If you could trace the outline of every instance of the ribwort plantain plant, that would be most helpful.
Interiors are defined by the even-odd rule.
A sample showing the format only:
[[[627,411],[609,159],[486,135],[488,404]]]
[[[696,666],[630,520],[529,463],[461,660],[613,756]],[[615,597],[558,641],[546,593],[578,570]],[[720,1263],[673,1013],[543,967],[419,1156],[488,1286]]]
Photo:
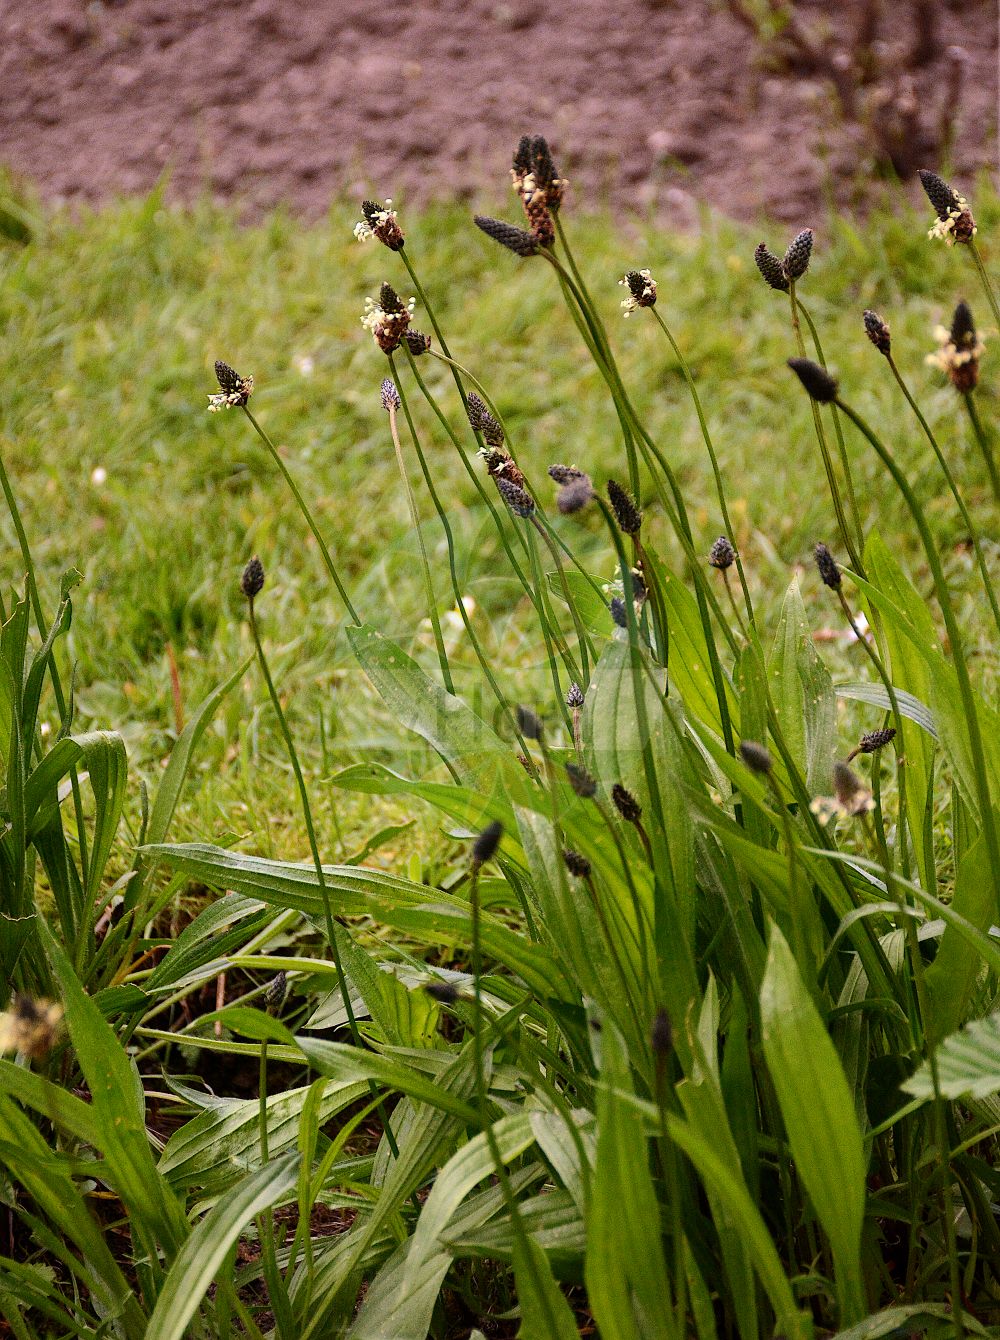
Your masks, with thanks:
[[[15,1335],[230,1336],[421,1340],[475,1332],[553,1340],[594,1333],[621,1340],[866,1336],[934,1326],[941,1334],[990,1334],[1000,1318],[1000,1234],[996,1214],[1000,1024],[1000,747],[995,646],[979,647],[949,570],[935,492],[942,478],[965,529],[996,629],[989,397],[966,401],[984,459],[959,467],[952,432],[923,411],[899,368],[916,353],[871,309],[854,329],[885,361],[921,431],[919,470],[896,426],[870,424],[864,387],[826,367],[820,331],[796,290],[824,266],[822,238],[802,229],[780,257],[761,244],[754,258],[767,287],[789,299],[788,363],[766,368],[766,394],[790,409],[807,393],[829,498],[828,529],[782,593],[774,590],[778,548],[738,512],[729,444],[743,420],[722,421],[708,392],[697,332],[686,331],[654,264],[624,273],[627,346],[606,319],[611,283],[590,284],[567,244],[568,185],[541,135],[517,144],[511,176],[524,221],[476,217],[501,266],[526,262],[559,300],[615,416],[617,441],[548,441],[527,403],[506,418],[475,369],[474,327],[447,333],[417,272],[422,220],[402,222],[391,201],[364,201],[356,237],[379,243],[413,301],[384,280],[365,310],[367,402],[383,407],[419,564],[396,580],[420,587],[432,638],[392,639],[358,613],[376,602],[349,595],[334,533],[325,534],[284,456],[248,408],[256,383],[220,362],[211,410],[243,410],[278,467],[344,607],[350,652],[393,718],[427,745],[425,770],[367,752],[320,784],[439,816],[441,861],[427,863],[402,825],[336,864],[326,860],[293,724],[290,686],[262,632],[263,564],[252,558],[240,579],[252,646],[306,835],[302,861],[256,854],[256,839],[168,843],[167,826],[200,731],[248,666],[240,666],[185,731],[116,883],[126,759],[118,737],[77,737],[54,662],[72,616],[72,578],[47,623],[8,477],[2,478],[29,583],[5,611],[0,647],[0,738],[6,762],[0,950],[12,997],[1,1006],[0,1187],[14,1230],[1,1254],[0,1309]],[[649,367],[668,349],[707,469],[703,499],[640,408],[649,398],[631,370],[647,339]],[[485,534],[515,619],[531,622],[537,655],[511,664],[493,627],[466,600],[465,573]],[[970,313],[960,303],[941,364],[964,397],[990,368]],[[939,236],[967,247],[988,282],[969,206],[937,177],[925,180]],[[213,895],[175,940],[163,934],[162,914],[187,884]],[[454,453],[482,531],[470,539],[441,480]],[[42,692],[59,705],[60,738],[48,748],[35,726]],[[461,643],[448,640],[437,563],[446,561]],[[234,1098],[210,1060],[253,1073]],[[899,557],[920,547],[912,576]]]

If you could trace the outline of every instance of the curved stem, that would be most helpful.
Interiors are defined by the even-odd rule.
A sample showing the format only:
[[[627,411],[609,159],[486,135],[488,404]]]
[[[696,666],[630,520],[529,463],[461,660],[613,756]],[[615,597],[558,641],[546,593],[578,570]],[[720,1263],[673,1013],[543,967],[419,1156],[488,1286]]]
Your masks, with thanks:
[[[396,420],[396,407],[391,403],[388,412],[391,432],[398,466],[406,497],[413,527],[419,547],[429,616],[432,628],[444,685],[446,691],[453,695],[455,690],[441,628],[431,574],[418,513],[413,495],[407,476]]]
[[[243,411],[267,448],[272,458],[282,474],[307,524],[317,543],[325,566],[349,615],[355,624],[360,626],[361,621],[349,597],[338,573],[328,547],[319,530],[318,526],[295,481],[272,440],[259,423],[248,407],[244,404]]]
[[[997,630],[1000,635],[1000,609],[986,561],[980,533],[971,516],[942,450],[926,419],[900,373],[890,353],[886,358],[894,377],[925,435],[933,451],[962,517],[963,522],[969,533],[992,612]]]

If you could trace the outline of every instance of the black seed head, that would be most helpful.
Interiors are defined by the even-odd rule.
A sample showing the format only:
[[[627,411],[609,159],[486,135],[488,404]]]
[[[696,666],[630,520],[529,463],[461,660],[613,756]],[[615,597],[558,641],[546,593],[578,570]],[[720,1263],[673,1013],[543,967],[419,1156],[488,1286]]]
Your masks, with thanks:
[[[543,732],[543,724],[540,718],[529,708],[519,705],[516,709],[516,717],[519,729],[524,738],[537,740],[541,739]]]
[[[488,236],[513,253],[523,257],[529,257],[538,253],[538,242],[532,233],[503,221],[488,216],[476,215],[474,220],[478,228]]]
[[[787,248],[782,264],[783,273],[789,281],[795,281],[802,277],[807,271],[811,256],[813,245],[813,230],[805,229],[797,234]]]
[[[569,708],[574,709],[580,708],[584,705],[585,699],[583,691],[578,684],[574,682],[570,686],[566,695],[566,703]]]
[[[489,410],[484,401],[475,392],[469,392],[466,398],[468,419],[474,431],[481,433],[488,444],[498,449],[503,446],[504,436],[502,429],[499,423]]]
[[[262,563],[258,557],[254,556],[247,563],[242,574],[240,583],[243,594],[248,600],[252,600],[262,591],[265,581],[265,575]]]
[[[761,241],[755,249],[754,258],[759,271],[767,284],[773,289],[782,292],[787,292],[789,288],[788,281],[785,276],[781,260],[769,250],[765,243]]]
[[[395,289],[388,282],[383,282],[380,287],[379,294],[379,306],[384,313],[396,314],[407,310]]]
[[[558,484],[564,486],[578,480],[587,478],[586,473],[575,467],[562,464],[554,464],[547,468],[549,476]]]
[[[503,830],[502,824],[498,821],[493,821],[479,833],[473,844],[472,857],[474,865],[480,866],[490,860],[495,854],[501,841]]]
[[[613,596],[610,602],[610,612],[615,625],[621,628],[628,628],[628,622],[627,613],[624,600],[619,596]]]
[[[586,799],[593,798],[597,792],[597,782],[583,766],[569,761],[566,765],[566,772],[571,788],[578,797]]]
[[[840,588],[842,583],[842,576],[838,566],[830,550],[826,544],[820,542],[815,545],[814,553],[817,570],[823,583],[830,588],[835,590]]]
[[[570,874],[577,878],[588,878],[591,872],[591,863],[586,857],[579,853],[567,848],[563,853],[564,862]]]
[[[806,391],[818,403],[829,403],[836,399],[838,391],[838,383],[824,368],[808,359],[800,358],[788,359],[788,366],[795,372]]]
[[[403,338],[410,352],[415,358],[424,354],[430,349],[432,341],[430,336],[408,327],[404,334]]]
[[[886,727],[863,734],[859,742],[858,752],[872,754],[889,744],[893,741],[897,733],[895,727]]]
[[[534,501],[524,489],[509,479],[500,476],[497,480],[497,488],[508,507],[515,515],[523,519],[530,518],[535,509]]]
[[[609,479],[607,486],[608,496],[618,524],[623,533],[631,535],[638,534],[642,524],[643,514],[630,493],[614,479]]]
[[[278,972],[269,984],[264,995],[265,1003],[268,1013],[276,1014],[280,1009],[288,994],[287,974],[283,970]]]
[[[589,477],[582,474],[580,477],[569,482],[561,488],[557,497],[557,506],[559,511],[564,514],[572,514],[584,508],[592,499],[594,495],[593,485]]]
[[[655,1015],[651,1029],[651,1049],[654,1056],[658,1059],[666,1058],[673,1049],[673,1033],[671,1020],[665,1008],[660,1008]]]
[[[625,273],[624,282],[629,291],[631,299],[630,307],[654,307],[657,300],[657,287],[648,270],[631,270]]]
[[[398,391],[394,383],[390,378],[385,378],[381,385],[381,402],[384,409],[388,412],[391,410],[398,410],[401,406],[401,402]]]
[[[532,170],[533,141],[531,136],[526,135],[521,137],[512,157],[512,171],[519,176],[527,176]]]
[[[765,775],[772,771],[773,763],[770,753],[765,746],[757,742],[749,740],[743,740],[739,746],[739,752],[745,764],[755,773]]]
[[[919,170],[918,175],[925,192],[940,220],[947,221],[953,211],[961,211],[962,205],[958,193],[937,174],[927,170]]]
[[[458,988],[449,982],[436,979],[425,983],[424,988],[428,995],[440,1003],[445,1004],[453,1004],[459,999],[460,995]]]
[[[888,357],[891,352],[891,345],[890,328],[881,316],[868,308],[863,315],[864,326],[867,336],[879,352]]]
[[[736,552],[730,540],[725,536],[719,536],[710,548],[708,561],[711,566],[720,570],[725,570],[732,566],[736,558]]]
[[[623,819],[628,823],[637,824],[641,821],[642,809],[635,797],[620,783],[615,783],[612,789],[612,800]]]
[[[950,342],[960,351],[969,350],[975,348],[977,341],[973,315],[967,301],[961,300],[957,305],[954,311],[950,331]]]
[[[233,368],[222,360],[215,360],[215,372],[221,390],[227,393],[238,391],[241,387],[243,380]]]

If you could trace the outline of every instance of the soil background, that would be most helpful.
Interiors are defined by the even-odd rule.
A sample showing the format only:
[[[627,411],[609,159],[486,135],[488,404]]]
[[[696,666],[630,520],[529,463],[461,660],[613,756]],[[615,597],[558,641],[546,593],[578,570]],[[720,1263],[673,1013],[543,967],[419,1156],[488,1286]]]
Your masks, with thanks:
[[[546,133],[578,201],[653,209],[684,225],[702,201],[740,218],[769,214],[794,220],[831,190],[840,203],[859,204],[879,177],[945,163],[960,184],[997,156],[997,11],[993,0],[922,0],[936,28],[933,52],[914,66],[919,0],[797,0],[795,10],[815,44],[816,59],[757,41],[733,8],[766,10],[769,0],[582,0],[544,5],[535,0],[327,0],[0,0],[0,162],[34,182],[47,200],[96,202],[114,195],[147,192],[167,169],[171,196],[186,200],[204,192],[243,203],[251,214],[283,201],[308,216],[318,216],[341,193],[410,201],[459,194],[497,197],[515,140],[523,133]],[[854,117],[844,118],[830,72],[845,66],[863,10],[875,17],[874,71],[858,94]],[[954,126],[952,150],[941,144],[941,120]]]

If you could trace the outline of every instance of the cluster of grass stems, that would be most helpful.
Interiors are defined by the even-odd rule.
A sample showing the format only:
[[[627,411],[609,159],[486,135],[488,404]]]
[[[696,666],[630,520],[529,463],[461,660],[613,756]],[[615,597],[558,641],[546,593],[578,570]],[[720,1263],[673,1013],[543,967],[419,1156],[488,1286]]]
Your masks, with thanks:
[[[761,248],[762,298],[788,326],[787,394],[811,397],[817,472],[829,492],[829,532],[816,549],[825,618],[857,640],[870,674],[836,687],[816,649],[797,579],[770,620],[755,608],[749,556],[736,551],[729,490],[695,380],[649,271],[627,272],[628,339],[650,339],[682,374],[714,487],[720,540],[700,553],[669,447],[648,430],[563,226],[562,189],[543,141],[523,141],[514,165],[530,228],[476,221],[561,302],[614,408],[621,440],[592,461],[539,462],[531,443],[513,440],[486,377],[456,360],[393,211],[366,201],[366,222],[395,267],[369,323],[387,365],[372,376],[413,527],[433,656],[416,657],[371,626],[245,378],[220,363],[217,407],[248,428],[285,481],[342,611],[355,658],[400,724],[424,739],[440,762],[423,778],[360,762],[333,779],[342,789],[436,807],[470,854],[444,888],[361,864],[325,862],[282,687],[266,656],[267,554],[246,564],[241,584],[254,653],[191,717],[143,814],[127,873],[110,878],[128,773],[120,735],[74,732],[73,684],[59,677],[56,652],[72,621],[73,573],[47,611],[9,477],[0,473],[26,579],[1,610],[0,741],[7,767],[0,855],[0,978],[11,990],[0,1040],[0,1191],[9,1219],[0,1260],[0,1311],[14,1336],[438,1337],[488,1333],[565,1340],[593,1327],[607,1340],[928,1333],[978,1335],[1000,1317],[1000,1015],[995,1014],[1000,963],[1000,722],[942,567],[940,540],[892,446],[827,370],[820,332],[804,301],[813,235],[800,232],[782,260]],[[310,851],[302,864],[166,838],[200,736],[229,691],[257,665],[287,756]],[[536,624],[546,696],[530,703],[485,647],[462,587],[462,556],[434,462],[455,451]],[[1000,621],[988,540],[967,500],[984,478],[1000,503],[991,429],[976,399],[979,344],[956,317],[951,368],[981,459],[939,441],[901,371],[885,320],[858,313],[858,338],[872,340],[871,376],[894,379],[962,520],[997,635]],[[925,561],[914,585],[855,482],[864,453],[905,508]],[[927,192],[1000,326],[1000,310],[974,234],[959,237],[963,204],[935,177]],[[453,602],[481,677],[483,709],[464,702],[440,616]],[[174,940],[162,934],[165,915],[191,881],[219,893]],[[205,1063],[254,1067],[256,1096],[218,1098]],[[839,700],[863,704],[863,736],[844,739]],[[415,334],[394,285],[412,287],[428,336]],[[61,721],[55,737],[38,729],[44,693]],[[445,388],[425,371],[435,361],[449,370]]]

